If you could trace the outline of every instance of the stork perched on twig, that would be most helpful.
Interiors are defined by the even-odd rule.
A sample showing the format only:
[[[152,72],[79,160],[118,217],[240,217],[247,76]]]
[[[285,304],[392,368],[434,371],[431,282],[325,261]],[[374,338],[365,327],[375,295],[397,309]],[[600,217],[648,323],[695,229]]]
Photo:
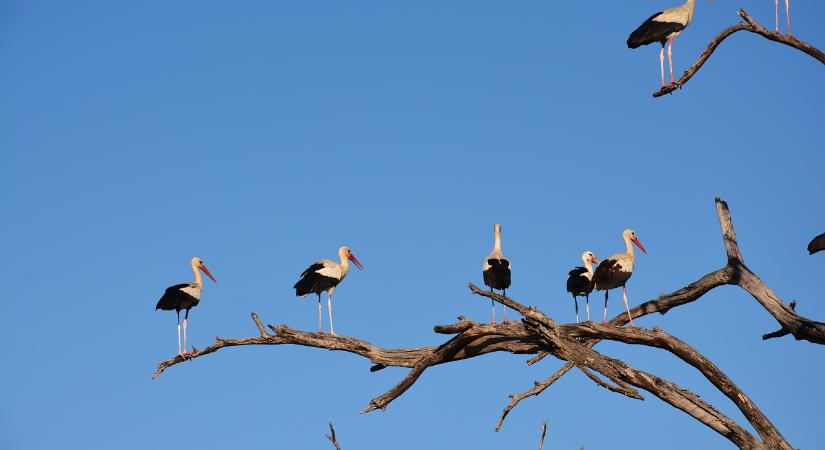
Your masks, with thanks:
[[[630,229],[626,229],[623,233],[623,238],[626,245],[626,252],[613,255],[603,260],[596,268],[593,276],[594,290],[605,290],[605,299],[603,319],[602,323],[606,323],[606,316],[608,296],[608,290],[622,286],[623,290],[623,297],[629,320],[631,326],[635,326],[629,311],[626,284],[633,272],[635,260],[635,255],[631,242],[636,244],[642,252],[646,254],[646,251],[637,238],[634,231]]]
[[[665,43],[668,42],[668,58],[670,69],[670,84],[675,83],[672,61],[672,47],[674,38],[678,35],[691,23],[694,12],[695,0],[687,0],[685,4],[672,8],[666,9],[651,16],[629,35],[626,46],[633,49],[656,42],[661,44],[660,58],[661,74],[661,85],[665,88],[664,63],[664,53]]]
[[[188,353],[187,340],[187,331],[189,310],[199,304],[202,292],[202,280],[199,270],[208,276],[213,282],[218,283],[203,263],[200,257],[193,257],[191,261],[191,265],[195,278],[193,282],[174,285],[166,289],[164,294],[157,303],[156,309],[167,310],[175,310],[177,314],[178,348],[178,355],[184,355]],[[182,309],[186,311],[183,323],[183,352],[181,349],[181,326],[179,313]]]
[[[567,292],[571,293],[574,299],[576,318],[576,323],[579,323],[577,296],[586,296],[586,308],[587,320],[590,320],[589,294],[593,289],[593,285],[592,278],[594,273],[592,264],[598,264],[600,260],[589,250],[583,253],[581,257],[584,263],[583,267],[576,267],[570,271],[567,281]]]
[[[483,276],[484,284],[490,288],[491,292],[495,289],[501,290],[506,297],[506,289],[511,285],[511,268],[509,259],[504,256],[501,251],[501,228],[500,224],[494,224],[494,250],[484,259],[483,266]],[[495,309],[495,302],[491,299],[492,315],[491,323],[496,324]],[[508,323],[506,312],[507,308],[504,305],[504,312],[503,323]]]
[[[293,286],[296,291],[296,296],[302,297],[312,293],[318,294],[318,317],[319,333],[323,333],[322,320],[321,292],[327,291],[328,296],[328,311],[330,322],[330,334],[335,335],[332,314],[332,296],[336,286],[347,276],[350,260],[360,269],[364,268],[347,246],[341,246],[338,251],[340,263],[325,259],[318,261],[306,269],[297,283]]]

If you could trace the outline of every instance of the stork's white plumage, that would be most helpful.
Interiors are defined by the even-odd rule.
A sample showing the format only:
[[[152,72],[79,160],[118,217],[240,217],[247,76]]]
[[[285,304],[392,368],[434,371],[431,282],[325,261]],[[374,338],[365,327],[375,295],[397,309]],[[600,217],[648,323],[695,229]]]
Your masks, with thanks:
[[[360,269],[364,268],[347,246],[341,246],[338,251],[340,263],[325,259],[318,261],[306,269],[297,283],[293,286],[296,290],[296,296],[302,297],[314,292],[318,297],[318,313],[319,333],[323,333],[322,320],[321,292],[327,291],[328,296],[328,311],[330,322],[330,333],[335,336],[332,315],[332,296],[336,286],[347,276],[350,260]]]
[[[494,224],[494,249],[484,260],[482,268],[484,284],[490,287],[491,292],[495,289],[502,290],[502,294],[506,296],[506,289],[511,285],[511,268],[509,259],[502,254],[501,247],[501,228],[500,224]],[[495,302],[491,299],[492,313],[491,323],[496,324],[495,311]],[[504,305],[504,312],[503,323],[508,323],[506,312],[507,308]]]
[[[635,255],[632,243],[635,243],[646,255],[646,251],[637,238],[634,231],[630,229],[626,229],[623,233],[623,238],[626,245],[626,252],[613,255],[603,260],[597,267],[594,273],[593,278],[594,290],[605,290],[605,299],[603,319],[604,324],[606,321],[606,316],[608,296],[608,291],[613,288],[622,287],[624,301],[631,327],[634,326],[632,318],[630,314],[628,305],[626,284],[633,272],[635,261]]]
[[[577,296],[586,296],[586,308],[587,320],[590,321],[589,294],[593,289],[593,284],[592,279],[594,272],[592,264],[598,264],[599,260],[590,250],[583,252],[581,258],[585,266],[577,267],[570,271],[567,281],[567,291],[573,295],[576,315],[576,323],[579,323]]]
[[[785,0],[786,13],[787,23],[787,34],[792,37],[791,29],[789,13],[789,0]],[[776,33],[779,33],[779,0],[775,0],[775,11],[776,25],[775,29]]]
[[[188,353],[187,344],[187,331],[189,310],[198,304],[200,300],[202,292],[202,279],[199,271],[203,271],[213,282],[218,283],[199,257],[193,257],[191,261],[191,267],[194,273],[195,278],[193,282],[174,285],[166,289],[164,294],[156,305],[156,309],[167,310],[176,310],[178,322],[177,326],[178,336],[178,355],[184,355]],[[185,315],[183,323],[183,352],[181,349],[181,326],[179,313],[181,309],[185,310]]]
[[[675,84],[672,62],[672,47],[674,38],[682,32],[691,22],[694,14],[695,0],[687,0],[685,4],[672,8],[666,9],[653,15],[644,22],[635,30],[631,33],[627,40],[627,46],[632,49],[659,41],[662,47],[660,52],[661,84],[665,88],[664,67],[664,51],[665,43],[669,41],[668,52],[668,58],[670,69],[670,82]]]

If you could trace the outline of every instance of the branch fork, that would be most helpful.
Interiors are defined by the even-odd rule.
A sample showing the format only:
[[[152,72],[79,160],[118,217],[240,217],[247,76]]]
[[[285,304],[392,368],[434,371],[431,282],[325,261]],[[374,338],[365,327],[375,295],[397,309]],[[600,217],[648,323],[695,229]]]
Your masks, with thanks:
[[[470,291],[511,308],[522,314],[523,319],[506,324],[481,324],[459,316],[457,323],[434,326],[434,332],[453,336],[440,346],[386,349],[357,338],[301,331],[284,325],[264,325],[256,313],[250,315],[259,335],[247,338],[217,338],[214,344],[202,349],[195,349],[184,358],[178,355],[160,363],[153,375],[154,379],[171,366],[209,354],[225,347],[244,345],[298,345],[352,353],[367,359],[372,363],[371,372],[391,366],[411,369],[398,384],[370,401],[362,412],[386,409],[389,404],[408,390],[430,367],[496,352],[535,355],[526,362],[533,365],[550,354],[566,363],[547,379],[534,382],[532,388],[524,392],[509,395],[510,401],[501,414],[496,427],[497,432],[507,415],[523,399],[541,394],[574,366],[597,385],[630,398],[643,400],[640,389],[650,393],[712,429],[742,449],[792,449],[790,445],[770,421],[742,391],[715,364],[684,342],[661,329],[627,328],[628,316],[624,311],[604,325],[589,321],[578,324],[559,324],[535,307],[528,307],[511,298],[483,290],[469,283]],[[781,328],[762,337],[766,339],[792,334],[796,339],[825,345],[825,324],[803,317],[795,311],[795,302],[787,304],[747,267],[741,254],[727,204],[717,197],[716,204],[727,260],[726,265],[669,294],[660,293],[658,297],[630,309],[630,317],[637,318],[654,313],[664,314],[672,309],[697,300],[709,291],[721,285],[737,285],[746,291],[777,320]],[[694,393],[656,375],[635,368],[622,361],[605,356],[592,348],[604,339],[635,345],[654,347],[668,352],[697,370],[738,408],[758,437],[719,411]]]

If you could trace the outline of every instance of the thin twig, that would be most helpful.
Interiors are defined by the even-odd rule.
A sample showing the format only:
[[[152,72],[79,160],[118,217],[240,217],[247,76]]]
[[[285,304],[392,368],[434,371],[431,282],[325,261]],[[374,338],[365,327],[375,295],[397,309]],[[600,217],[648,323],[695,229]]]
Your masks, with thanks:
[[[542,430],[538,450],[542,450],[544,442],[548,424],[548,419],[544,419],[542,422]]]
[[[337,450],[342,450],[340,445],[338,441],[337,440],[335,429],[334,429],[332,421],[329,422],[330,434],[325,434],[325,437],[333,444],[336,449]]]

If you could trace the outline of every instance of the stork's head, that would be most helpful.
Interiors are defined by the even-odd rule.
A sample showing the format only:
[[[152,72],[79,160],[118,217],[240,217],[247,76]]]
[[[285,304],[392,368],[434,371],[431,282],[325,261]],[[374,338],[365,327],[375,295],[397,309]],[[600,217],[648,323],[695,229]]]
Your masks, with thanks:
[[[583,252],[582,256],[582,260],[586,263],[598,264],[600,261],[590,250]]]
[[[501,231],[501,225],[499,224],[495,224],[494,227],[494,233],[500,235]]]
[[[645,249],[636,236],[634,231],[631,229],[627,229],[623,232],[623,236],[625,240],[629,240],[633,242],[644,254],[647,254]]]
[[[203,263],[202,259],[196,256],[192,258],[191,263],[193,267],[200,270],[208,277],[214,282],[217,283],[217,281],[212,275]]]
[[[357,259],[351,250],[351,249],[343,245],[339,250],[339,255],[343,261],[344,258],[351,261],[361,270],[365,270],[361,264]]]

